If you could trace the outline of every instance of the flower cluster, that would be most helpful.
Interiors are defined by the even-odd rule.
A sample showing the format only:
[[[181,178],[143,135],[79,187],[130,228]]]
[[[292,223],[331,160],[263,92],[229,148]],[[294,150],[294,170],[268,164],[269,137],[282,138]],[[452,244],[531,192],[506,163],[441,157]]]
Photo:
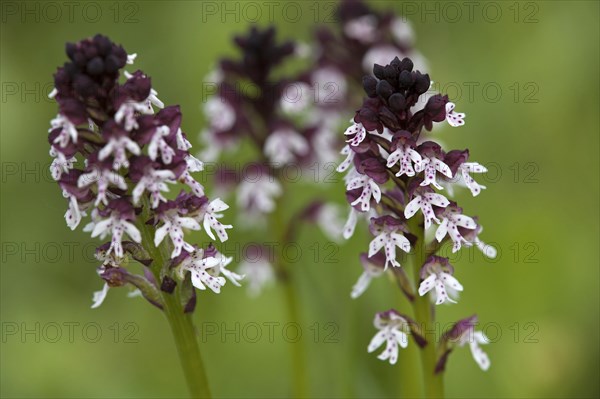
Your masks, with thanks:
[[[388,65],[374,64],[373,75],[363,77],[363,87],[367,96],[345,133],[346,143],[343,152],[347,157],[337,169],[342,172],[346,171],[346,196],[350,205],[350,216],[343,233],[346,238],[351,236],[360,217],[368,219],[373,237],[367,255],[360,255],[365,271],[352,291],[352,298],[363,293],[372,279],[387,272],[392,273],[410,300],[414,299],[414,290],[421,296],[429,294],[434,304],[454,303],[463,287],[454,276],[454,269],[447,259],[434,254],[444,243],[450,242],[454,253],[463,247],[478,246],[486,256],[495,257],[495,250],[478,239],[481,228],[477,219],[463,214],[463,210],[455,202],[448,199],[448,189],[454,186],[467,186],[474,197],[484,188],[471,177],[471,173],[485,173],[485,168],[477,163],[469,161],[469,150],[444,151],[435,141],[418,141],[423,130],[431,131],[434,123],[447,121],[452,127],[463,126],[465,115],[454,111],[454,106],[445,95],[438,94],[430,97],[423,108],[417,111],[413,107],[430,87],[430,77],[416,70],[411,59],[395,57]],[[410,259],[416,250],[424,251],[423,263],[412,265],[418,268],[418,290],[408,281],[401,264]],[[401,337],[402,327],[382,327],[376,318],[376,324],[381,331],[374,341],[381,344],[383,335],[397,338],[402,347],[407,341]],[[430,243],[425,242],[427,232],[435,226],[434,241]],[[388,337],[389,358],[395,360],[395,350]],[[392,324],[402,326],[403,322],[396,321]]]
[[[216,94],[203,105],[209,127],[201,133],[201,138],[210,149],[199,156],[208,161],[215,161],[221,157],[233,156],[246,162],[232,170],[219,164],[217,175],[222,187],[229,187],[235,194],[239,211],[243,218],[239,223],[254,227],[266,224],[267,216],[274,212],[286,188],[287,173],[301,173],[314,165],[323,165],[326,161],[333,162],[337,157],[334,143],[323,136],[324,128],[313,119],[316,93],[311,93],[310,75],[304,72],[282,74],[283,65],[288,61],[302,58],[305,46],[288,40],[279,44],[274,27],[262,29],[253,26],[246,34],[235,37],[234,43],[240,54],[239,58],[224,58],[206,79],[217,86]],[[334,222],[336,214],[333,207],[315,201],[302,211],[305,221],[320,221],[321,217],[314,217],[316,212]],[[255,278],[248,276],[254,282],[252,292],[259,292],[258,284],[268,283],[275,273],[267,272],[269,263],[264,258],[252,268],[247,261],[243,263],[249,272],[261,273]],[[249,144],[255,150],[253,158],[242,157],[240,149]],[[326,233],[339,223],[327,223]],[[340,236],[338,230],[332,236]]]
[[[107,285],[94,296],[94,306],[99,306],[109,288],[131,283],[154,304],[160,305],[155,289],[169,279],[168,258],[181,260],[175,265],[190,271],[192,283],[202,290],[205,286],[195,277],[223,265],[221,257],[208,256],[204,250],[189,243],[184,236],[187,231],[204,229],[211,239],[215,239],[214,231],[221,242],[227,240],[227,229],[232,227],[219,222],[220,212],[229,207],[218,198],[211,201],[206,196],[203,187],[191,174],[203,170],[203,163],[189,153],[191,146],[181,128],[182,115],[178,106],[165,107],[152,87],[150,78],[141,71],[129,73],[122,69],[134,61],[136,54],[128,55],[123,48],[100,34],[75,44],[68,43],[65,50],[69,59],[54,75],[55,87],[50,96],[58,102],[59,112],[49,128],[50,155],[54,158],[51,167],[52,176],[58,183],[69,206],[64,218],[73,231],[87,215],[91,221],[83,228],[93,236],[111,240],[99,248],[97,256],[103,263],[98,272]],[[124,268],[127,258],[142,261],[164,279],[159,283],[147,276],[131,276]],[[168,199],[169,188],[179,182],[188,187],[190,191],[181,190],[175,199]],[[123,83],[119,82],[122,72],[125,78]],[[183,263],[185,256],[192,260]]]
[[[218,86],[216,95],[208,99],[204,105],[204,110],[210,127],[201,133],[201,139],[210,144],[210,152],[203,157],[208,161],[217,160],[222,150],[233,149],[245,138],[249,138],[259,151],[263,161],[270,161],[281,167],[285,163],[298,162],[309,153],[311,132],[300,127],[284,114],[284,108],[293,108],[296,104],[285,106],[284,97],[289,86],[297,82],[297,78],[283,77],[275,79],[275,73],[280,65],[297,54],[297,45],[289,41],[280,44],[276,42],[275,31],[273,27],[264,30],[254,27],[245,35],[236,37],[234,43],[241,53],[240,60],[227,58],[221,60],[218,67],[206,79]]]

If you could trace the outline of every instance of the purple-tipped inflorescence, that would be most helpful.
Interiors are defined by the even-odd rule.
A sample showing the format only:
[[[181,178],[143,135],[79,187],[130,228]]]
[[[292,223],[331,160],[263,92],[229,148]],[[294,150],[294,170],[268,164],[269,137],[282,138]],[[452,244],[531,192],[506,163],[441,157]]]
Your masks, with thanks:
[[[203,105],[209,126],[201,134],[201,139],[208,144],[208,149],[199,156],[208,161],[216,161],[225,153],[229,156],[239,157],[242,161],[233,167],[226,167],[221,163],[217,169],[218,178],[225,183],[235,194],[240,213],[243,217],[240,222],[253,227],[266,226],[268,215],[274,212],[284,193],[286,181],[298,178],[302,175],[320,180],[321,168],[329,162],[329,175],[333,170],[337,155],[335,140],[331,141],[331,131],[315,117],[315,104],[319,102],[319,94],[311,84],[309,72],[283,72],[286,61],[301,59],[304,46],[290,41],[278,42],[274,27],[264,29],[253,27],[246,34],[235,37],[234,43],[239,53],[239,57],[222,59],[215,70],[206,78],[215,88],[215,94]],[[292,217],[292,224],[303,221],[317,223],[324,227],[325,233],[337,237],[342,226],[336,207],[318,201],[310,204],[298,214]],[[265,256],[252,262],[245,260],[243,269],[257,273],[256,279],[248,275],[249,280],[253,281],[252,294],[259,292],[259,286],[268,282],[276,274],[269,270],[269,263]],[[250,157],[240,152],[240,148],[246,149],[249,143],[255,154]]]
[[[301,164],[309,161],[315,150],[312,141],[314,129],[299,123],[290,115],[300,110],[305,104],[306,98],[301,96],[288,99],[292,92],[302,85],[301,77],[282,77],[278,75],[280,65],[297,55],[298,45],[290,41],[279,44],[276,40],[275,31],[273,27],[264,30],[254,27],[245,35],[236,37],[234,41],[241,55],[239,59],[222,59],[217,68],[207,79],[216,84],[217,90],[216,95],[208,99],[204,106],[204,110],[210,127],[202,133],[201,138],[211,145],[204,157],[208,160],[216,160],[220,154],[220,150],[236,147],[245,137],[250,140],[259,153],[256,159],[258,165],[272,166],[261,171],[271,175],[277,174],[272,169],[279,169],[289,164]]]
[[[346,142],[343,152],[347,158],[338,166],[338,171],[346,172],[346,195],[350,208],[350,215],[343,234],[346,239],[351,236],[359,219],[367,219],[373,238],[369,246],[368,256],[360,255],[365,270],[352,291],[352,297],[357,297],[364,292],[372,279],[387,272],[394,275],[404,293],[412,302],[416,291],[421,297],[430,293],[433,304],[454,303],[463,287],[454,276],[454,269],[447,259],[435,254],[446,241],[451,243],[453,253],[464,247],[477,246],[487,257],[496,257],[495,249],[485,244],[478,238],[481,228],[476,219],[463,214],[463,209],[446,197],[453,194],[455,186],[466,186],[474,197],[485,187],[478,184],[469,174],[485,172],[485,168],[478,163],[468,162],[469,150],[455,150],[447,152],[435,141],[422,141],[421,134],[432,129],[434,123],[446,122],[453,127],[463,126],[465,115],[454,111],[454,106],[445,95],[439,94],[429,97],[424,106],[418,110],[414,107],[430,88],[430,76],[415,69],[412,59],[395,57],[388,65],[375,64],[372,75],[364,76],[363,87],[366,97],[344,134]],[[417,267],[418,287],[408,281],[401,265],[413,258],[421,259],[419,264],[411,262],[413,268]],[[400,346],[405,346],[402,329],[385,332],[390,337],[396,337]],[[389,353],[381,357],[395,361],[397,348],[389,337]],[[484,370],[489,366],[489,360],[479,353],[475,358]],[[422,258],[416,257],[415,251],[427,251]],[[482,343],[484,339],[477,335],[477,342]],[[457,342],[463,342],[465,336],[461,335]],[[433,242],[425,242],[431,235]],[[398,320],[393,325],[403,325]]]
[[[191,174],[203,170],[203,163],[189,153],[191,146],[181,128],[182,116],[178,106],[165,107],[152,87],[150,78],[139,70],[131,74],[123,69],[134,62],[136,55],[128,55],[123,48],[101,35],[66,45],[68,60],[54,75],[55,87],[50,96],[59,104],[59,113],[49,128],[50,155],[54,158],[51,167],[52,176],[59,184],[69,206],[64,218],[73,231],[88,215],[91,221],[83,228],[95,237],[111,240],[100,247],[96,257],[103,262],[98,274],[106,281],[105,289],[95,294],[95,307],[101,303],[109,288],[130,283],[155,305],[160,305],[157,282],[144,276],[131,276],[123,267],[129,257],[151,267],[156,275],[170,280],[169,258],[175,259],[184,254],[196,256],[204,251],[187,242],[184,236],[187,231],[204,229],[210,238],[224,241],[228,238],[226,230],[231,227],[220,222],[221,214],[228,206],[218,198],[211,201],[205,196],[204,188]],[[179,183],[187,187],[174,199],[168,199],[169,188]],[[215,268],[223,262],[221,254],[206,261],[206,268]],[[198,288],[205,289],[191,273],[191,279]]]

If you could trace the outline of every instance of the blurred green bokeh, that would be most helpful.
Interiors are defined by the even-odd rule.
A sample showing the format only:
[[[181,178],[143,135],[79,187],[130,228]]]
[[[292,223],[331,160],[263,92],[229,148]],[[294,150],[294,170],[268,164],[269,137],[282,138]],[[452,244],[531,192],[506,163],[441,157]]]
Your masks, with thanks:
[[[598,397],[599,361],[598,189],[599,77],[599,3],[591,1],[476,2],[471,16],[461,3],[374,2],[375,7],[404,9],[415,26],[418,48],[429,61],[431,77],[449,92],[460,112],[467,112],[467,125],[461,129],[441,128],[438,134],[447,147],[470,148],[472,159],[491,166],[486,191],[475,199],[463,194],[459,199],[468,214],[477,214],[485,228],[483,239],[498,246],[501,256],[494,262],[486,261],[479,253],[466,251],[455,262],[458,277],[466,288],[458,305],[436,309],[442,324],[476,313],[495,343],[485,348],[493,362],[489,372],[480,372],[466,347],[451,354],[445,379],[449,397]],[[180,397],[187,393],[168,326],[161,314],[139,298],[127,299],[125,290],[111,290],[103,306],[91,311],[91,293],[102,286],[91,257],[94,241],[81,231],[71,232],[64,223],[65,201],[46,171],[49,161],[46,133],[48,122],[56,113],[56,105],[46,98],[56,67],[64,62],[64,43],[102,32],[139,56],[135,65],[151,76],[163,102],[182,105],[184,130],[198,148],[197,133],[205,126],[202,113],[203,78],[221,55],[232,54],[231,36],[246,29],[255,12],[242,3],[174,1],[122,2],[75,2],[71,14],[64,2],[2,2],[1,34],[1,258],[1,316],[2,324],[0,396],[4,397]],[[357,254],[367,248],[369,238],[364,227],[328,259],[327,239],[314,227],[305,228],[298,242],[303,252],[294,264],[303,306],[301,327],[309,361],[312,395],[319,397],[395,397],[400,390],[399,368],[418,360],[414,349],[400,353],[403,365],[392,367],[366,353],[375,312],[402,305],[396,286],[380,278],[359,300],[350,300],[350,288],[361,272]],[[290,395],[290,344],[281,333],[288,320],[281,290],[275,286],[256,299],[247,299],[246,290],[227,285],[221,295],[202,292],[194,318],[200,327],[220,329],[201,343],[214,394],[219,397],[280,397]],[[283,13],[285,1],[275,8],[273,19],[283,37],[308,41],[316,18],[325,22],[333,2],[299,1],[300,17]],[[343,203],[343,184],[294,186],[290,210],[316,195]],[[233,252],[236,244],[256,240],[255,233],[237,228],[225,248]],[[239,9],[241,13],[207,15],[207,4]],[[254,2],[262,12],[261,26],[269,22],[268,7]],[[270,343],[266,323],[277,323]],[[225,329],[235,331],[238,322],[241,334],[221,336]],[[261,326],[262,335],[255,343],[255,323]],[[225,217],[234,222],[233,210]]]

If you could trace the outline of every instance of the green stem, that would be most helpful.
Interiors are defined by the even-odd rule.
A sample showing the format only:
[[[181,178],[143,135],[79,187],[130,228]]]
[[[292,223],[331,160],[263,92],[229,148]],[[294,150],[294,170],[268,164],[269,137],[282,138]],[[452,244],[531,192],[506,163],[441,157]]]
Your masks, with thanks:
[[[285,295],[286,303],[290,320],[300,326],[300,312],[298,300],[298,295],[290,268],[285,262],[283,250],[285,246],[294,235],[292,230],[296,222],[295,217],[288,221],[288,226],[284,225],[285,219],[285,202],[284,198],[287,191],[283,186],[283,194],[279,199],[272,219],[273,229],[279,239],[278,243],[281,250],[275,260],[275,265],[279,279],[282,284]],[[293,398],[305,398],[309,396],[308,387],[308,378],[306,360],[306,349],[302,338],[297,342],[291,343],[292,347],[292,370]]]
[[[165,314],[169,322],[178,352],[181,363],[191,397],[196,398],[211,398],[210,390],[199,347],[195,329],[191,318],[191,314],[185,314],[180,302],[177,298],[175,293],[171,294],[163,293],[165,305]]]
[[[420,359],[420,348],[416,345],[408,345],[408,347],[402,350],[402,354],[398,357],[398,361],[396,366],[400,377],[398,387],[398,398],[421,398],[423,395],[423,391],[420,368],[418,366]],[[406,292],[403,291],[398,293],[398,305],[400,309],[412,306],[412,301],[408,299]],[[402,268],[394,268],[394,272]]]
[[[306,360],[305,357],[304,338],[300,338],[297,342],[291,343],[292,347],[293,373],[293,392],[295,398],[305,398],[309,397],[307,388],[308,384]],[[283,283],[286,296],[286,301],[290,318],[294,322],[299,323],[299,307],[296,290],[293,281],[288,277],[284,279]]]
[[[435,338],[432,333],[435,329],[430,300],[429,295],[421,296],[417,295],[413,303],[414,314],[417,322],[425,334],[429,334],[427,345],[421,349],[421,358],[425,397],[430,398],[444,398],[444,393],[442,373],[435,374],[435,368],[437,359]],[[423,218],[419,215],[415,215],[409,222],[410,231],[418,237],[415,246],[412,267],[413,267],[415,287],[418,287],[420,283],[420,268],[425,263],[426,251],[424,240],[424,235]]]
[[[186,380],[191,398],[211,398],[208,381],[201,356],[197,338],[191,315],[185,313],[178,294],[181,284],[180,283],[172,293],[161,291],[164,305],[163,311],[169,323],[174,338],[180,361]],[[168,249],[163,246],[157,248],[154,244],[154,228],[140,221],[138,227],[142,236],[142,244],[149,253],[153,260],[151,269],[156,280],[160,286],[163,274],[168,274],[168,262],[169,258]],[[150,209],[146,198],[143,209]],[[146,216],[143,220],[149,220]]]

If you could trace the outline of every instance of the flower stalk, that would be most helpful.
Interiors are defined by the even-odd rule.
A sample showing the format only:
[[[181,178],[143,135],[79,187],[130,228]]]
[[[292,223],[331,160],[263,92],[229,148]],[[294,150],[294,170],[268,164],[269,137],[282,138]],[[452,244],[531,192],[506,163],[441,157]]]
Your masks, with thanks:
[[[292,347],[292,368],[293,372],[292,376],[293,380],[293,397],[298,398],[305,398],[309,396],[309,392],[306,359],[306,352],[303,339],[302,338],[296,342],[291,343]],[[294,279],[288,278],[283,281],[283,288],[285,292],[287,307],[288,307],[289,317],[293,322],[298,323],[300,319],[298,297],[294,283]]]
[[[202,358],[199,346],[195,327],[192,320],[192,314],[184,312],[183,306],[174,294],[163,293],[165,307],[164,312],[170,326],[176,346],[182,369],[184,373],[191,398],[211,398],[209,384]]]
[[[424,393],[426,398],[444,398],[443,373],[435,373],[437,360],[436,347],[436,337],[424,335],[428,342],[420,351],[422,370]],[[420,275],[420,270],[426,259],[426,249],[424,243],[423,217],[418,217],[411,220],[409,224],[411,231],[416,231],[416,242],[414,248],[414,255],[410,257],[414,275],[415,286],[419,285],[421,280]],[[434,316],[430,299],[426,296],[417,295],[412,302],[415,318],[425,333],[435,331],[435,324]]]
[[[289,319],[294,323],[301,325],[300,309],[297,290],[294,284],[296,279],[292,276],[293,272],[285,260],[284,249],[293,235],[293,220],[289,221],[286,227],[283,202],[286,192],[284,189],[284,194],[279,198],[277,206],[273,215],[273,222],[280,250],[275,254],[275,265],[285,297]],[[297,342],[291,343],[292,371],[292,387],[293,397],[300,398],[305,398],[309,395],[305,345],[302,338]]]
[[[192,313],[186,312],[179,298],[183,284],[179,284],[172,293],[161,290],[161,294],[164,314],[169,324],[177,350],[178,355],[188,388],[189,393],[191,398],[211,398],[210,388],[201,354],[196,331],[192,318]],[[153,238],[155,234],[154,228],[144,223],[140,223],[139,227],[145,248],[152,257],[153,261],[150,268],[156,281],[161,281],[164,273],[169,273],[169,250],[164,242],[157,247],[153,243]],[[149,209],[149,200],[144,200],[145,209]]]

